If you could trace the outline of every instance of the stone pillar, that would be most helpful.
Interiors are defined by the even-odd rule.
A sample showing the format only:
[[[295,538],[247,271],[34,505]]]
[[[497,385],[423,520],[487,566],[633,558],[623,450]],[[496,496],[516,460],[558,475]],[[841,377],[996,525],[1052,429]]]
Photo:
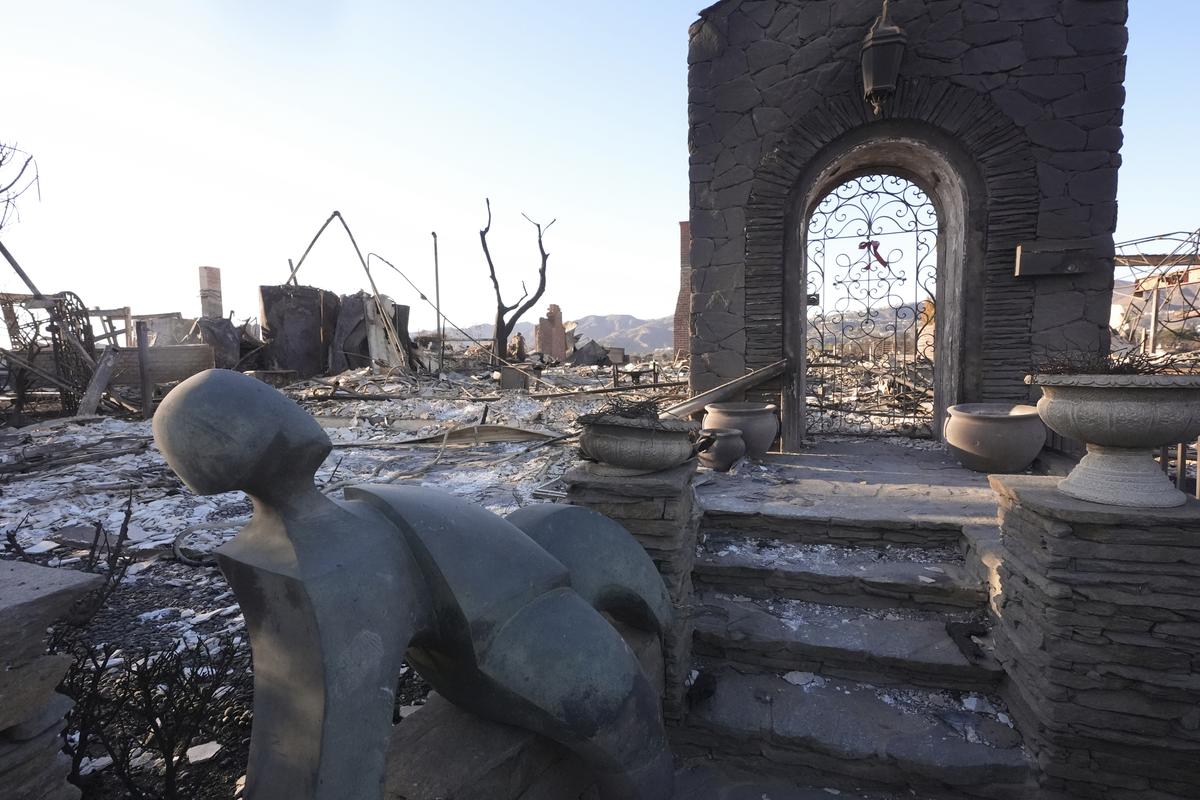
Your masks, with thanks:
[[[663,638],[663,654],[665,665],[664,716],[668,722],[679,722],[683,717],[685,685],[691,666],[692,622],[692,571],[695,559],[697,536],[702,510],[696,501],[692,482],[696,472],[695,462],[671,470],[633,477],[605,475],[591,464],[569,471],[563,479],[567,487],[567,502],[596,510],[623,525],[646,550],[660,571],[669,593],[674,611],[673,625]]]
[[[674,355],[676,359],[686,358],[690,352],[692,279],[691,258],[691,237],[690,222],[682,220],[679,224],[680,230],[680,286],[674,318],[673,343]]]
[[[996,652],[1010,678],[1010,704],[1023,733],[1041,768],[1045,797],[1165,800],[1200,797],[1200,502],[1192,500],[1178,509],[1146,510],[1097,505],[1058,494],[1055,477],[993,476],[991,482],[999,497],[1004,559],[998,570],[1003,589],[995,611],[999,620],[994,629]]]
[[[201,310],[201,316],[217,318],[224,316],[220,272],[220,268],[201,266],[199,270]]]
[[[46,630],[101,580],[99,576],[65,569],[52,569],[22,562],[0,561],[0,793],[3,797],[66,800],[80,797],[80,790],[66,782],[71,760],[62,752],[61,735],[72,700],[54,691],[71,664],[71,656],[64,654],[46,655]]]

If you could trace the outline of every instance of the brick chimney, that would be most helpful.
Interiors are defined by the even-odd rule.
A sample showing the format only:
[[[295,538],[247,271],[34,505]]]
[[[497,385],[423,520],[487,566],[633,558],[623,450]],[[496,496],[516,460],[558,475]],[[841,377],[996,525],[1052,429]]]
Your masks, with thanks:
[[[221,283],[220,269],[215,267],[201,266],[199,272],[201,311],[201,316],[219,318],[224,316]]]

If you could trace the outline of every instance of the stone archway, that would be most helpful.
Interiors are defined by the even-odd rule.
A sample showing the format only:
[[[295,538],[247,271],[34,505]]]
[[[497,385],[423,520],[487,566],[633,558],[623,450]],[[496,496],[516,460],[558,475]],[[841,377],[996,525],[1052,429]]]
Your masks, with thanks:
[[[876,171],[900,175],[926,188],[938,208],[941,246],[938,253],[939,343],[943,358],[937,381],[935,407],[941,411],[956,402],[1019,397],[1023,389],[1013,364],[1025,364],[1030,349],[1031,331],[1027,312],[1011,316],[1011,308],[1032,308],[1035,287],[1012,280],[1012,254],[1020,241],[1033,238],[1038,226],[1038,201],[1035,163],[1027,139],[1012,122],[983,95],[945,82],[917,78],[904,81],[879,120],[872,118],[859,97],[850,93],[801,115],[755,172],[745,210],[746,368],[764,367],[783,355],[789,365],[782,385],[783,447],[797,450],[805,437],[805,351],[802,327],[794,324],[807,296],[804,287],[805,222],[814,204],[839,182]],[[934,435],[940,433],[940,420],[935,418]]]
[[[803,323],[805,307],[805,262],[808,249],[807,222],[814,208],[834,187],[852,178],[872,174],[893,174],[911,181],[927,193],[936,210],[938,237],[935,296],[938,312],[932,434],[939,439],[945,408],[976,394],[981,369],[984,269],[986,251],[985,187],[969,156],[954,141],[918,122],[894,121],[851,132],[823,149],[797,179],[789,198],[783,264],[784,352],[789,361],[783,392],[785,436],[789,431],[794,445],[804,437],[806,409],[805,379],[807,360]]]

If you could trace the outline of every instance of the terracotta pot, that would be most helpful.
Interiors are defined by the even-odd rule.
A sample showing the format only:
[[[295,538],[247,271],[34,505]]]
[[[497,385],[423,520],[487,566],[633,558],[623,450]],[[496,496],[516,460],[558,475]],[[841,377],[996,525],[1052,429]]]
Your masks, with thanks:
[[[777,408],[774,404],[747,402],[727,402],[710,404],[705,406],[704,428],[727,428],[741,430],[747,457],[758,458],[764,456],[773,443],[779,431],[779,421],[776,414]]]
[[[719,472],[726,472],[740,459],[746,454],[746,447],[740,430],[725,428],[714,428],[700,430],[700,440],[702,444],[707,439],[711,441],[699,453],[699,462],[709,468]]]
[[[1036,407],[1047,426],[1062,435],[1086,443],[1088,453],[1059,485],[1059,490],[1072,497],[1109,505],[1149,508],[1168,508],[1184,504],[1187,499],[1171,482],[1152,456],[1157,447],[1194,441],[1200,433],[1200,376],[1140,375],[1034,375],[1025,380],[1041,388],[1044,394]]]
[[[968,403],[949,407],[943,438],[951,452],[965,468],[986,473],[1019,473],[1029,467],[1045,444],[1046,429],[1035,406],[1006,403]]]
[[[580,447],[588,457],[609,465],[636,470],[659,471],[678,466],[695,456],[695,448],[691,440],[691,434],[698,426],[693,422],[674,420],[656,420],[628,419],[610,416],[601,418],[585,426],[580,438]]]

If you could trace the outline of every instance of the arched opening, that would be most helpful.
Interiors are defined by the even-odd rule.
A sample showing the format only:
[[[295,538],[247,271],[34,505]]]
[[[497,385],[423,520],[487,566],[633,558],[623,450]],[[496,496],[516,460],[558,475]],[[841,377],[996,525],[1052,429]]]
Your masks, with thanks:
[[[807,220],[806,284],[807,426],[809,434],[901,435],[927,439],[933,436],[936,339],[938,214],[931,198],[917,183],[895,174],[866,174],[844,181],[818,201]]]
[[[788,368],[783,395],[784,446],[796,449],[807,434],[835,433],[916,435],[940,438],[946,407],[973,397],[979,382],[980,359],[968,356],[982,350],[982,296],[986,221],[983,183],[971,160],[953,140],[912,123],[886,123],[857,131],[830,146],[810,164],[791,193],[784,263],[784,339]]]

